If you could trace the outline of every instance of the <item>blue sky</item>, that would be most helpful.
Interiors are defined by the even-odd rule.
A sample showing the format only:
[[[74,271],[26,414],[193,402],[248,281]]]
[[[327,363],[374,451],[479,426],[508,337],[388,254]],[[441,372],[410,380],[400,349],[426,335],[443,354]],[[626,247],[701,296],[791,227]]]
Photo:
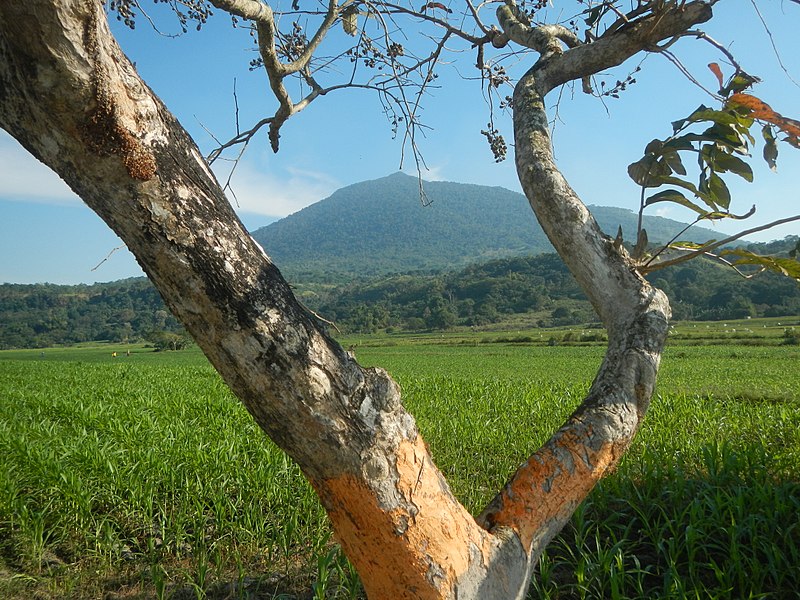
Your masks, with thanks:
[[[237,199],[230,198],[247,227],[253,229],[294,212],[348,184],[389,175],[400,167],[401,145],[393,136],[376,97],[365,92],[349,90],[322,97],[284,126],[279,154],[272,154],[264,135],[253,141],[232,182]],[[60,283],[107,281],[142,274],[133,258],[111,231],[53,174],[23,151],[12,138],[0,130],[0,282],[25,283],[47,282]],[[670,134],[670,122],[687,115],[700,104],[714,102],[662,57],[650,55],[636,81],[620,98],[603,102],[566,87],[561,98],[554,135],[557,158],[568,179],[587,203],[637,209],[639,191],[626,175],[626,165],[639,158],[648,140]],[[142,19],[134,32],[112,23],[123,48],[136,63],[140,73],[194,137],[205,153],[215,146],[207,130],[223,140],[235,133],[233,89],[235,79],[242,129],[274,110],[263,71],[250,72],[249,61],[255,57],[248,34],[231,28],[229,19],[217,14],[203,30],[173,39],[157,34]],[[481,132],[489,118],[478,82],[461,77],[475,60],[468,51],[440,70],[440,86],[427,100],[422,120],[432,128],[420,142],[428,168],[423,177],[519,189],[511,158],[496,165]],[[800,89],[781,68],[750,0],[726,0],[716,5],[717,18],[703,29],[731,48],[747,70],[765,79],[754,91],[785,116],[800,117]],[[735,184],[733,209],[745,212],[754,202],[759,208],[748,227],[799,212],[800,152],[783,145],[776,175],[758,165],[755,184]],[[770,28],[784,64],[793,79],[800,82],[800,45],[797,34],[800,6],[785,0],[759,0],[758,5]],[[706,44],[685,40],[673,49],[704,84],[713,89],[716,83],[705,65],[712,60],[723,62]],[[773,239],[800,231],[800,225],[794,224],[762,234],[756,239]],[[635,59],[607,76],[611,83],[626,76],[639,59]],[[692,217],[677,207],[662,209],[658,214],[686,221]],[[495,124],[511,140],[510,117],[496,115]],[[217,162],[217,176],[225,180],[227,164]],[[406,157],[406,170],[414,173],[413,162]],[[161,29],[170,30],[171,23],[164,22]],[[730,223],[721,230],[733,231]]]

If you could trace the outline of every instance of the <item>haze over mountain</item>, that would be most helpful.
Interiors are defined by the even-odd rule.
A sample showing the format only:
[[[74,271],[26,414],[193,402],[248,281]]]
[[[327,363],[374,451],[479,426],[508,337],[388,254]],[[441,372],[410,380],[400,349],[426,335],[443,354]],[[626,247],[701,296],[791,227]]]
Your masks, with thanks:
[[[496,258],[539,254],[553,250],[522,194],[502,188],[446,182],[425,182],[424,187],[430,204],[424,207],[420,199],[418,178],[399,172],[383,178],[354,184],[337,191],[329,197],[256,231],[252,235],[267,251],[282,271],[291,277],[304,279],[341,275],[373,276],[387,273],[420,270],[450,270]],[[625,209],[608,207],[591,207],[600,225],[608,234],[615,235],[618,227],[622,227],[626,241],[632,241],[636,231],[637,214]],[[664,217],[645,217],[645,226],[651,243],[667,242],[686,225]],[[719,237],[719,232],[694,226],[682,239],[704,240]]]

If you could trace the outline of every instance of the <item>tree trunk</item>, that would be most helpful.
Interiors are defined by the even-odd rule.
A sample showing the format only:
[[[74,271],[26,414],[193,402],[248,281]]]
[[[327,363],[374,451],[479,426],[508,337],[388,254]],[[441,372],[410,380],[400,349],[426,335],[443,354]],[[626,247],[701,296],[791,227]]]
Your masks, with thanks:
[[[545,546],[601,476],[618,461],[641,422],[651,396],[670,313],[666,298],[637,275],[625,252],[600,233],[590,214],[564,181],[553,162],[542,100],[554,81],[539,64],[518,84],[514,98],[517,164],[523,188],[546,232],[589,296],[609,330],[609,350],[586,401],[544,447],[532,456],[476,521],[458,502],[433,462],[412,416],[402,407],[398,385],[380,368],[362,369],[297,302],[277,269],[244,229],[194,143],[138,75],[111,36],[100,0],[30,0],[0,3],[0,125],[53,170],[124,240],[168,305],[265,432],[298,463],[320,497],[344,550],[357,569],[370,599],[507,599],[524,597],[532,568]]]

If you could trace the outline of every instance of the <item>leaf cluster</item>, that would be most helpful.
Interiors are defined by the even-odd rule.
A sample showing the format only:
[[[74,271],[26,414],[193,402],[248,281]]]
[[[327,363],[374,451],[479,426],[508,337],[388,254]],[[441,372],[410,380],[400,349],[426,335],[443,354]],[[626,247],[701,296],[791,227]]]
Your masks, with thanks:
[[[154,0],[155,4],[167,4],[177,18],[183,33],[187,33],[189,24],[193,24],[198,32],[212,14],[211,6],[204,0]],[[122,22],[131,29],[135,29],[137,14],[136,10],[145,13],[138,0],[110,0],[108,4],[109,11],[116,14],[117,20]]]
[[[644,157],[628,166],[628,175],[645,190],[669,185],[684,190],[666,189],[643,199],[643,206],[647,207],[660,202],[673,202],[688,208],[705,218],[721,218],[729,215],[731,195],[727,185],[720,175],[733,173],[749,182],[753,182],[753,170],[743,157],[749,156],[749,145],[756,142],[750,132],[754,119],[738,111],[735,106],[727,105],[718,110],[702,105],[689,116],[673,123],[673,135],[664,140],[654,139],[646,146]],[[682,157],[686,154],[693,154],[699,167],[698,183],[686,180],[687,172]],[[702,124],[706,126],[702,132],[688,130],[691,125]],[[691,198],[686,196],[685,191],[690,192]]]
[[[646,208],[658,203],[667,202],[688,208],[697,214],[696,220],[745,219],[755,214],[755,205],[746,214],[736,214],[730,211],[732,196],[724,177],[731,173],[751,183],[755,177],[749,161],[756,138],[752,130],[760,124],[764,159],[772,171],[776,169],[778,135],[783,134],[782,140],[800,149],[800,122],[780,115],[759,98],[746,92],[758,79],[740,70],[724,85],[721,70],[715,62],[708,66],[719,80],[721,105],[718,109],[701,105],[688,116],[672,123],[673,134],[664,139],[653,139],[645,148],[644,156],[628,166],[628,175],[641,187],[640,216]],[[733,255],[737,258],[731,265],[754,265],[800,280],[800,264],[793,257],[780,259],[753,254],[742,255],[726,250],[718,256]],[[673,264],[674,260],[651,264],[667,248],[689,251],[692,257],[716,249],[722,243],[711,240],[705,244],[671,243],[646,260],[645,270],[652,270],[662,264]],[[697,180],[690,180],[684,161],[688,156],[697,163]],[[662,189],[648,196],[648,190]]]

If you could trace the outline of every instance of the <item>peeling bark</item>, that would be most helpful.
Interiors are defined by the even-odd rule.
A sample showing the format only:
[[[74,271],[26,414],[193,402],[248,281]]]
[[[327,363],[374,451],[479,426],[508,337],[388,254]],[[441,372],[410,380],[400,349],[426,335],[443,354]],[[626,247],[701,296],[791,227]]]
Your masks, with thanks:
[[[517,84],[514,99],[517,168],[522,186],[542,226],[590,298],[609,330],[609,349],[585,402],[551,440],[527,461],[476,521],[457,501],[435,465],[411,415],[402,406],[399,388],[384,370],[361,368],[296,301],[279,271],[242,226],[192,140],[140,78],[111,35],[99,0],[31,0],[0,3],[0,125],[53,170],[124,240],[162,296],[263,430],[302,467],[327,509],[337,537],[358,570],[370,599],[523,599],[536,558],[601,476],[616,464],[640,425],[651,397],[669,319],[668,300],[638,275],[629,257],[602,234],[590,214],[564,180],[553,161],[543,97],[566,76],[579,79],[597,64],[607,65],[711,15],[704,2],[694,2],[672,11],[661,25],[622,31],[606,42],[611,49],[603,56],[579,46],[562,53],[555,37],[564,36],[561,28],[541,31],[548,54]],[[219,2],[256,10],[258,2]],[[538,34],[525,37],[538,45]]]

